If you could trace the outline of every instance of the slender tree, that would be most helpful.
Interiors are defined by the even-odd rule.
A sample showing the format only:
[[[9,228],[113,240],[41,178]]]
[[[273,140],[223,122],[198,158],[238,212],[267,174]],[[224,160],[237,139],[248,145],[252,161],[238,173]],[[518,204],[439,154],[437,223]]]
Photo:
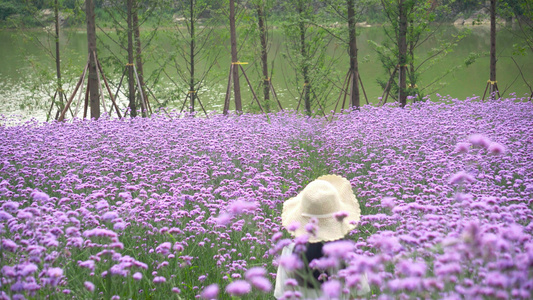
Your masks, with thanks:
[[[454,36],[452,40],[440,41],[440,45],[428,52],[425,57],[418,57],[416,52],[419,47],[431,38],[439,39],[441,33],[440,25],[429,27],[435,19],[438,10],[447,10],[448,6],[437,6],[430,2],[422,0],[381,0],[383,10],[388,19],[389,23],[384,26],[384,30],[388,39],[381,44],[369,41],[374,47],[387,73],[388,78],[384,81],[378,80],[384,91],[381,103],[386,101],[389,94],[399,102],[402,107],[407,104],[407,96],[411,96],[416,100],[422,100],[424,91],[461,66],[453,66],[442,74],[438,74],[436,79],[423,87],[418,87],[418,79],[422,73],[431,69],[432,64],[446,56],[469,31],[466,31]]]
[[[234,88],[235,108],[237,112],[242,112],[242,107],[240,87],[239,76],[239,70],[238,65],[234,65],[239,62],[238,57],[237,45],[236,22],[235,0],[229,0],[229,18],[230,32],[231,54],[231,59],[233,66],[232,70],[233,72],[232,76]]]
[[[96,46],[96,27],[95,23],[94,0],[86,0],[87,33],[88,45],[89,65],[88,69],[89,71],[88,82],[90,105],[91,118],[99,119],[100,115],[100,108],[99,85],[97,75],[97,59],[96,55],[97,51]]]
[[[109,54],[104,61],[110,66],[115,67],[117,71],[122,72],[127,76],[127,83],[125,83],[127,90],[126,96],[128,100],[128,107],[131,117],[136,117],[139,104],[142,116],[146,116],[149,112],[149,105],[147,102],[147,92],[146,79],[144,75],[144,70],[143,49],[149,45],[157,33],[161,17],[157,15],[162,4],[163,0],[149,0],[145,1],[133,0],[125,0],[121,1],[113,1],[108,3],[103,10],[111,21],[111,26],[115,29],[116,35],[111,35],[109,31],[99,27],[106,40],[102,40],[102,46],[106,48]],[[143,39],[140,28],[151,16],[156,22],[148,36]],[[113,44],[119,47],[117,51],[117,47],[112,47]]]
[[[60,50],[59,39],[60,37],[59,32],[60,28],[59,19],[59,4],[58,0],[54,0],[54,15],[55,37],[55,59],[56,67],[57,89],[57,94],[59,101],[59,108],[58,112],[63,109],[64,105],[65,94],[63,88],[62,80],[61,75],[61,67]]]
[[[496,61],[497,63],[496,54],[496,20],[495,15],[496,17],[496,0],[490,0],[490,94],[497,92],[496,77]]]
[[[203,108],[199,93],[204,86],[206,78],[216,64],[221,52],[222,38],[214,32],[220,17],[217,12],[207,0],[188,0],[176,2],[176,6],[182,17],[176,22],[173,39],[173,50],[166,59],[164,65],[170,63],[174,65],[181,82],[186,84],[187,87],[185,100],[190,102],[188,107],[191,114],[195,111],[198,103]],[[174,80],[175,74],[170,74],[162,69],[170,80],[179,88],[181,84]],[[201,18],[208,15],[210,18]],[[184,108],[186,103],[184,102],[182,106]]]
[[[406,2],[410,0],[399,0],[398,9],[398,15],[399,23],[397,39],[398,47],[398,52],[399,82],[398,86],[399,90],[399,95],[398,97],[401,107],[404,107],[406,104],[407,95],[406,91],[407,85],[406,75],[407,65],[407,28],[408,30],[407,15],[410,7],[408,7],[409,3]]]
[[[295,97],[299,99],[298,109],[302,101],[306,114],[311,115],[315,107],[324,113],[326,96],[334,86],[329,83],[328,78],[332,76],[333,64],[337,62],[338,57],[330,57],[327,52],[330,43],[333,37],[328,35],[326,30],[316,22],[316,12],[311,4],[311,0],[298,0],[287,2],[286,10],[288,13],[288,19],[283,25],[283,30],[286,37],[285,41],[287,51],[283,54],[296,74],[296,81],[287,80],[287,83],[296,85],[299,91],[299,95]]]
[[[137,1],[134,8],[132,12],[132,19],[134,35],[135,49],[135,58],[139,80],[141,92],[139,96],[145,99],[141,99],[142,103],[146,103],[148,106],[149,104],[145,86],[143,62],[142,45],[140,34],[139,9],[139,4]],[[148,110],[150,108],[144,108]]]
[[[253,4],[255,8],[257,16],[257,21],[259,33],[260,47],[260,51],[262,76],[263,96],[263,107],[268,111],[270,111],[270,91],[271,79],[269,75],[268,62],[268,39],[267,16],[267,11],[270,5],[267,5],[267,1],[263,0],[256,0]]]
[[[349,59],[351,80],[350,87],[351,85],[350,101],[352,106],[356,108],[360,106],[359,81],[359,76],[357,54],[356,24],[355,5],[355,0],[346,0],[347,8],[348,25],[349,37]]]

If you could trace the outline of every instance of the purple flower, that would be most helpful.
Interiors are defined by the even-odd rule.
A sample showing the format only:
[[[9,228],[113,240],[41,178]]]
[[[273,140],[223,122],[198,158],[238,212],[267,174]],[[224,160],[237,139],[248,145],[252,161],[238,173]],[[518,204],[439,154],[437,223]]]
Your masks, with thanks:
[[[290,231],[296,231],[301,226],[299,222],[295,221],[292,222],[292,223],[287,226],[287,230]]]
[[[449,184],[455,185],[458,184],[465,182],[471,183],[475,181],[474,177],[471,175],[463,171],[461,171],[453,175],[449,178]]]
[[[59,268],[55,267],[57,268],[52,268],[48,269],[47,273],[49,277],[56,278],[63,276],[63,269]]]
[[[21,273],[22,276],[26,277],[32,274],[38,270],[38,266],[32,263],[28,263],[22,268]]]
[[[247,282],[243,280],[236,280],[228,285],[225,290],[226,292],[232,296],[242,296],[249,293],[251,290],[251,285]]]
[[[474,134],[470,136],[469,137],[469,142],[473,145],[475,146],[479,146],[485,148],[489,147],[491,140],[485,136],[480,134]]]
[[[220,225],[226,225],[230,222],[232,217],[231,214],[226,213],[222,213],[222,214],[215,218],[215,222]]]
[[[153,282],[157,284],[163,283],[166,282],[166,278],[162,276],[156,276],[155,278],[154,276]]]
[[[17,210],[20,204],[18,202],[8,201],[9,202],[5,202],[2,206],[2,209],[6,210],[4,211],[15,212]]]
[[[15,242],[9,239],[2,239],[2,245],[1,243],[2,248],[6,250],[11,252],[15,252],[17,250],[18,246]]]
[[[326,243],[323,247],[322,252],[323,250],[324,255],[331,257],[338,258],[345,258],[351,253],[355,250],[355,244],[353,241],[347,240],[340,240],[342,241],[337,241]]]
[[[333,279],[323,283],[321,287],[322,291],[323,291],[324,295],[330,299],[337,299],[340,297],[341,293],[341,283],[337,280]]]
[[[112,221],[117,218],[118,218],[118,214],[115,212],[107,212],[103,214],[102,219],[105,221]]]
[[[348,218],[348,212],[344,211],[340,211],[335,213],[334,212],[333,216],[338,222],[342,222],[347,216]]]
[[[256,276],[254,277],[252,277],[250,281],[253,286],[263,292],[270,292],[272,288],[272,285],[270,281],[264,277],[260,277]]]
[[[252,268],[247,270],[245,274],[245,278],[248,280],[249,280],[254,277],[262,277],[266,276],[267,272],[263,267],[254,267]]]
[[[469,150],[471,145],[470,143],[462,142],[458,142],[455,147],[454,152],[461,153],[467,153]]]
[[[395,205],[396,198],[390,197],[384,197],[383,199],[382,197],[381,203],[382,207],[386,207],[387,208],[392,209],[396,206]]]
[[[31,195],[34,200],[40,202],[40,203],[44,203],[48,201],[49,201],[50,197],[45,193],[38,191],[34,191]]]
[[[287,271],[293,271],[297,269],[301,269],[303,267],[303,263],[300,259],[296,254],[288,254],[290,255],[285,255],[280,257],[279,260],[279,264],[284,267]]]
[[[487,152],[488,150],[489,154],[497,155],[504,154],[506,151],[504,146],[496,142],[492,142],[488,147]]]
[[[237,200],[230,205],[229,210],[229,211],[235,215],[238,215],[243,213],[247,211],[252,212],[256,210],[258,206],[257,202],[251,202],[239,200]]]
[[[137,272],[133,274],[132,277],[133,279],[137,281],[141,280],[143,276],[142,275],[140,272]]]
[[[5,221],[13,218],[14,217],[10,214],[4,211],[0,211],[0,221]]]
[[[218,284],[212,284],[208,286],[202,291],[201,296],[202,298],[207,300],[216,299],[218,298],[219,289]]]

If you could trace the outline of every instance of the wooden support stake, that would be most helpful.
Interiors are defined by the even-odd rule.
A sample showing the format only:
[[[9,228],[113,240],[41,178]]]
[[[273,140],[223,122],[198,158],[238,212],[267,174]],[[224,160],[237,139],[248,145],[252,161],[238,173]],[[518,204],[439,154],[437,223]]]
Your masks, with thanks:
[[[255,93],[247,75],[246,74],[244,68],[243,69],[242,65],[239,65],[245,78],[246,79],[250,89],[252,93],[254,98],[259,106],[261,112],[265,113]]]
[[[82,75],[75,88],[73,93],[68,102],[67,102],[65,107],[61,113],[59,118],[58,121],[63,121],[65,116],[65,114],[69,107],[73,99],[81,84],[82,80],[84,77],[89,65],[89,62],[87,63]]]
[[[343,84],[341,87],[341,93],[340,93],[338,98],[336,102],[336,104],[334,108],[334,112],[338,111],[337,110],[338,105],[343,94],[346,94],[346,83],[348,79],[350,71],[349,73],[349,70],[346,74]]]
[[[55,102],[56,94],[57,96],[57,91],[56,89],[54,96],[53,96],[51,105],[47,116],[47,120],[46,120],[48,123],[51,113],[51,112],[53,108]]]
[[[359,82],[363,91],[365,98],[367,106],[369,103],[367,95],[365,90],[360,76],[358,72],[358,76]]]
[[[143,111],[143,114],[148,114],[148,112],[145,101],[140,82],[137,71],[135,65],[132,66],[135,74],[138,88],[140,94],[141,102],[141,107]]]
[[[273,95],[274,95],[275,98],[278,104],[278,106],[281,112],[282,110],[283,112],[283,109],[278,97],[277,96],[277,95],[274,89],[274,86],[273,86],[271,81],[269,79],[269,85]]]
[[[201,107],[204,112],[204,113],[206,116],[206,118],[209,118],[207,113],[206,110],[205,110],[203,105],[198,96],[197,94],[196,98]]]
[[[101,105],[103,106],[104,112],[106,115],[107,113],[107,109],[105,105],[103,92],[101,80],[101,75],[100,77],[101,71],[99,73],[99,68],[96,68],[96,71],[98,83],[98,88],[101,100]],[[96,64],[98,65],[98,61],[96,58],[96,54],[94,54],[95,60],[96,60]]]
[[[344,110],[345,105],[348,94],[349,87],[349,83],[347,83],[346,88],[344,95],[343,100],[341,107],[341,110]],[[350,82],[352,75],[349,71],[348,82]]]
[[[110,112],[109,114],[111,115],[113,110],[113,106],[114,106],[117,113],[118,118],[122,118],[121,114],[114,98],[111,90],[104,74],[102,70],[102,68],[98,60],[97,61],[97,65],[98,69],[102,75],[102,79],[103,79],[105,85],[110,97],[112,104],[110,108]]]
[[[303,96],[303,94],[305,90],[305,85],[304,87],[300,93],[299,98],[298,104],[296,109],[298,112]]]
[[[90,81],[88,81],[87,86],[86,92],[85,94],[84,109],[84,113],[83,118],[84,120],[87,116],[87,115],[89,104],[89,91]]]
[[[390,90],[390,85],[395,75],[398,70],[398,66],[397,65],[395,69],[393,72],[390,77],[388,82],[382,95],[382,99],[379,101],[378,106],[379,106],[386,103]],[[384,97],[386,98],[383,98]]]
[[[87,73],[86,71],[82,76],[82,82],[80,92],[79,92],[76,106],[75,113],[74,115],[77,116],[79,111],[80,106],[82,97],[81,97],[83,93],[82,91],[84,90],[85,80]]]
[[[229,101],[231,90],[232,76],[234,64],[231,64],[228,78],[228,83],[227,88],[224,105],[223,112],[224,116],[225,115],[228,113],[229,107]]]
[[[183,113],[183,111],[185,108],[185,106],[190,94],[187,94],[183,102],[183,104],[181,108],[180,113]]]

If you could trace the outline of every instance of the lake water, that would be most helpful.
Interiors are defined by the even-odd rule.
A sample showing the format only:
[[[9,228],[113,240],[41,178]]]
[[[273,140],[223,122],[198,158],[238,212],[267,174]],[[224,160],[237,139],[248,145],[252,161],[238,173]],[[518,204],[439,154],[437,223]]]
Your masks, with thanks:
[[[0,114],[6,115],[17,114],[25,119],[34,118],[45,121],[54,89],[55,64],[53,59],[43,48],[26,39],[32,38],[46,45],[49,41],[53,50],[53,40],[47,39],[47,34],[43,31],[20,32],[14,31],[0,31],[0,62]],[[438,99],[437,94],[463,99],[476,95],[481,96],[486,86],[489,75],[489,27],[477,26],[448,56],[436,62],[423,74],[418,85],[423,86],[436,80],[436,84],[426,90],[431,99]],[[158,82],[153,84],[154,73],[161,65],[153,61],[166,53],[160,49],[171,49],[170,34],[163,32],[145,51],[146,58],[145,75],[149,79],[148,84],[160,102],[166,102],[169,107],[180,109],[187,90],[176,74],[175,67],[166,64],[165,71],[171,78],[162,73]],[[359,67],[362,80],[370,102],[377,103],[382,91],[377,82],[378,78],[384,79],[386,76],[377,56],[368,41],[382,42],[385,38],[381,27],[358,28]],[[518,42],[512,30],[503,28],[498,31],[497,44],[498,61],[497,68],[497,81],[503,97],[512,96],[522,97],[529,89],[520,75],[517,67],[510,57],[513,53],[513,44]],[[64,68],[65,88],[70,94],[83,69],[86,60],[87,46],[86,33],[81,31],[63,31],[61,38],[61,47],[62,63]],[[270,53],[270,58],[275,57],[273,83],[283,107],[295,109],[298,102],[298,89],[286,79],[294,75],[282,53],[286,52],[281,32],[274,31]],[[222,111],[230,61],[229,47],[226,47],[205,82],[205,86],[198,94],[207,110]],[[334,74],[330,77],[332,88],[328,93],[326,110],[332,110],[340,92],[336,85],[341,85],[348,68],[347,55],[340,45],[334,43],[329,46],[329,53],[343,56],[334,65]],[[533,55],[528,53],[522,56],[514,56],[526,79],[533,85]],[[113,86],[117,86],[121,73],[120,67],[112,67],[104,63],[104,71]],[[112,52],[118,53],[118,47],[112,46],[108,49],[100,46],[109,38],[100,33],[99,58],[110,57]],[[244,111],[249,111],[252,100],[252,95],[245,85],[245,79],[241,78]],[[247,73],[254,85],[258,85],[260,79],[259,72],[254,64],[245,65]],[[437,46],[438,40],[431,39],[420,47],[419,54],[423,56]],[[463,61],[473,52],[483,52],[487,53],[467,68]],[[443,26],[444,35],[450,37],[462,29],[451,26]],[[447,76],[440,78],[446,71],[456,66],[459,68]],[[126,107],[126,100],[123,94],[120,98],[121,107]],[[240,61],[254,60],[249,55]]]

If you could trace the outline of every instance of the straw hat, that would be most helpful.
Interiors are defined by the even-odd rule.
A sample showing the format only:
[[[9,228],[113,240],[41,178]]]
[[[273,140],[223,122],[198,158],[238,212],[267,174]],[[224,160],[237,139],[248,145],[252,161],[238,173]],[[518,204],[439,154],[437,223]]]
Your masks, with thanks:
[[[299,222],[300,226],[297,230],[289,232],[296,237],[306,234],[305,225],[313,218],[318,219],[318,230],[315,236],[309,236],[309,242],[334,241],[342,238],[348,233],[356,227],[356,223],[360,220],[360,209],[359,204],[352,190],[350,182],[346,179],[340,176],[334,175],[324,175],[311,182],[296,196],[285,201],[283,205],[282,218],[282,225],[286,228],[294,222]],[[349,215],[340,222],[335,218],[334,213],[345,212]]]

